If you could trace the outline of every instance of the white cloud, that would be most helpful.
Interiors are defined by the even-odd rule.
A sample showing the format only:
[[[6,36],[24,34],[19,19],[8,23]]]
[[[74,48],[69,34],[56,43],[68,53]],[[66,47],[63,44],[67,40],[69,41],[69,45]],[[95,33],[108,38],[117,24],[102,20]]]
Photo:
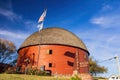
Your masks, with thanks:
[[[13,21],[17,20],[17,22],[19,18],[20,20],[22,17],[14,13],[13,11],[1,8],[0,9],[0,15],[1,15],[12,21]]]
[[[92,18],[90,21],[92,24],[95,24],[104,28],[117,27],[119,27],[120,25],[120,21],[119,23],[120,19],[120,16],[117,14],[112,15],[100,16]]]
[[[13,12],[12,4],[11,0],[7,0],[9,1],[1,1],[0,6],[0,15],[1,15],[8,19],[12,21],[17,21],[15,20],[19,21],[17,20],[23,18],[21,16],[16,14],[16,13]]]
[[[0,15],[4,17],[6,18],[4,19],[7,19],[13,22],[15,23],[13,24],[21,24],[24,28],[28,29],[35,28],[33,27],[37,25],[37,23],[36,22],[26,19],[21,15],[14,12],[12,8],[11,0],[8,0],[8,3],[3,2],[2,4],[1,2],[0,9]],[[3,24],[6,25],[8,24]],[[2,5],[2,6],[1,7],[1,5]],[[11,23],[11,22],[10,21],[10,23]]]
[[[5,30],[0,30],[0,35],[9,37],[19,39],[24,39],[29,35],[26,34],[21,33],[23,32],[19,33],[16,33]]]
[[[21,28],[26,29],[29,31],[29,32],[34,30],[35,28],[36,30],[35,25],[37,28],[37,22],[30,20],[26,19],[20,15],[18,14],[17,14],[10,9],[0,8],[0,15],[6,17],[4,18],[8,19],[13,22],[14,22],[15,25],[18,24],[22,25]],[[3,26],[9,26],[9,24],[0,24]],[[11,23],[12,22],[10,22],[10,23]]]
[[[120,6],[116,4],[116,6],[115,6],[108,4],[104,4],[106,5],[103,5],[97,14],[91,17],[93,18],[90,19],[90,23],[95,24],[97,26],[104,28],[116,28],[120,27],[120,21],[119,23],[120,19],[120,14],[119,16],[120,10]]]
[[[17,49],[18,49],[23,42],[30,34],[28,33],[16,31],[17,32],[12,31],[2,30],[0,30],[0,38],[3,38],[11,41],[16,45]]]
[[[107,4],[108,5],[103,5],[102,9],[100,10],[102,11],[106,11],[114,9],[113,8],[113,7]]]

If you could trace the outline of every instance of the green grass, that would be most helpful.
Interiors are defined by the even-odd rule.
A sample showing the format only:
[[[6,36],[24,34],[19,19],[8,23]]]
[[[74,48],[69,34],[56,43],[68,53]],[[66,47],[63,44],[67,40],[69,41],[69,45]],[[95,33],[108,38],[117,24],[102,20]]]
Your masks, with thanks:
[[[41,76],[31,75],[17,74],[0,74],[0,80],[69,80],[69,79],[64,77],[60,77],[56,78],[52,76]]]

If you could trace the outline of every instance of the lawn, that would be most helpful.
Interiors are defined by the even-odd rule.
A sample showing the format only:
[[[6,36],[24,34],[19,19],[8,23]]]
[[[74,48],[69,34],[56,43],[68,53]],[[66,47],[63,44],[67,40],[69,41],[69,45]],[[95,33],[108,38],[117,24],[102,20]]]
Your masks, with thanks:
[[[0,74],[0,80],[70,80],[67,78],[63,77],[59,77],[45,76],[41,76],[31,75],[17,74]]]

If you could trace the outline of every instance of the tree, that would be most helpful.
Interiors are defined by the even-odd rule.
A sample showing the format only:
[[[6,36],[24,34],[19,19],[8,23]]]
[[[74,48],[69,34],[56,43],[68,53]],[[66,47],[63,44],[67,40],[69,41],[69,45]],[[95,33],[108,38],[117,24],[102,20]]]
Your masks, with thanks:
[[[10,41],[3,39],[0,38],[0,63],[5,63],[6,60],[10,60],[12,56],[10,56],[16,52],[16,46]]]
[[[100,73],[104,73],[107,72],[107,68],[106,68],[103,66],[98,65],[97,62],[98,61],[93,61],[92,57],[90,57],[89,62],[89,66],[90,64],[89,70],[91,74],[96,76],[96,75]]]

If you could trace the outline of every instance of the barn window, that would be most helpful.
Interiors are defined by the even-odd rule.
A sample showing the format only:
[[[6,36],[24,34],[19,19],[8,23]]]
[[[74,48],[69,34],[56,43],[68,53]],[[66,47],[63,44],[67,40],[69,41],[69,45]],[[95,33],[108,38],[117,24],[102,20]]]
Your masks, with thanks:
[[[49,50],[49,54],[52,54],[52,50]]]
[[[49,67],[52,67],[52,63],[49,63]]]

